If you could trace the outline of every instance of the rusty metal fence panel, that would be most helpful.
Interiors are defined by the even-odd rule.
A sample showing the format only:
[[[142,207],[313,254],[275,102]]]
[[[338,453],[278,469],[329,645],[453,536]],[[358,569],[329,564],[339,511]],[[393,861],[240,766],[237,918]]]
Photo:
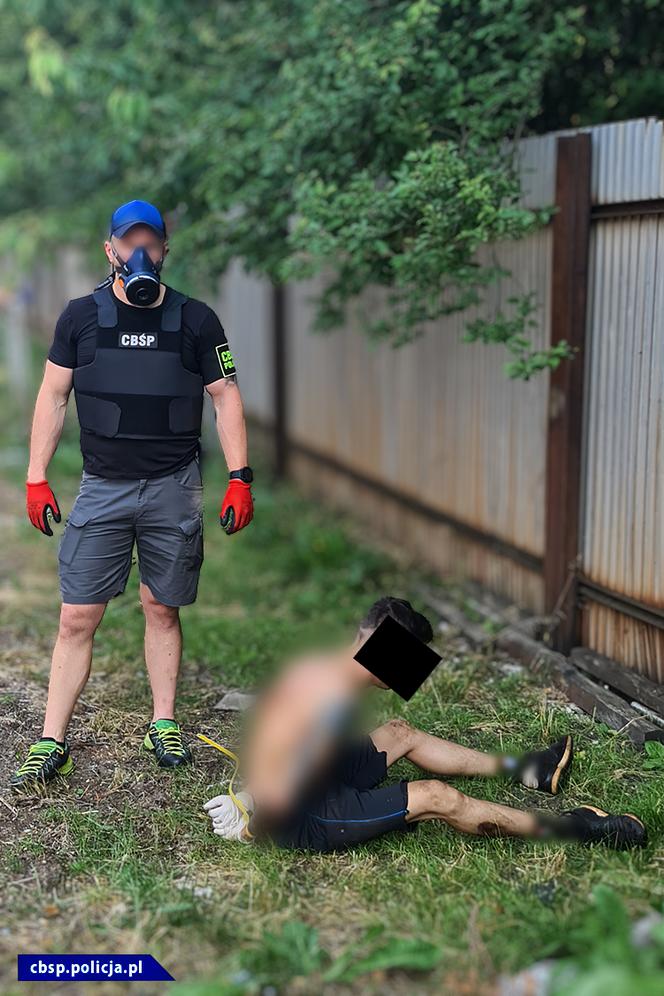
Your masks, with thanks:
[[[593,203],[598,205],[615,204],[664,198],[664,156],[663,121],[651,118],[597,126],[589,130],[593,139],[592,195]]]
[[[526,382],[509,380],[502,369],[506,354],[501,347],[462,343],[464,319],[458,315],[430,325],[422,338],[398,350],[387,343],[370,344],[355,320],[337,334],[311,334],[311,311],[304,298],[313,290],[310,285],[291,287],[290,354],[291,358],[290,433],[292,440],[436,507],[480,530],[487,530],[536,555],[543,553],[542,493],[544,469],[543,441],[546,421],[547,375]],[[496,310],[512,292],[532,286],[539,290],[541,305],[537,345],[548,339],[548,280],[550,268],[550,232],[545,229],[526,240],[495,248],[500,261],[514,272],[514,278],[489,291],[489,307]],[[363,299],[365,307],[379,310],[381,294],[373,288]]]
[[[420,502],[444,516],[450,524],[439,532],[435,549],[431,542],[431,524],[423,526],[416,548],[442,570],[467,568],[480,580],[539,609],[542,589],[537,575],[544,542],[544,485],[548,374],[526,382],[509,380],[502,369],[507,356],[502,347],[463,343],[464,325],[471,313],[431,323],[422,337],[402,348],[368,341],[356,316],[343,329],[331,334],[311,333],[312,307],[307,300],[317,288],[315,281],[289,287],[289,354],[290,358],[289,437],[298,456],[294,464],[296,475],[305,486],[321,474],[323,465],[339,465],[378,484],[372,497],[365,496],[365,516],[373,521],[386,515],[380,489],[396,492],[406,500],[395,529],[414,528],[406,504]],[[544,228],[526,240],[488,248],[514,276],[489,289],[487,307],[496,312],[511,294],[535,289],[539,304],[539,324],[534,343],[544,345],[549,339],[551,231]],[[359,305],[375,315],[385,306],[381,289],[371,287],[362,297]],[[500,540],[494,551],[476,548]],[[327,494],[334,496],[335,487],[328,479]],[[458,527],[469,527],[462,543]]]
[[[664,122],[654,118],[647,118],[577,129],[565,129],[539,136],[522,139],[518,146],[518,157],[522,189],[521,203],[528,207],[535,208],[553,204],[555,191],[556,139],[561,136],[590,133],[592,146],[591,197],[593,205],[619,204],[664,198]]]
[[[582,569],[589,581],[607,591],[650,607],[654,611],[664,612],[664,286],[661,279],[664,262],[664,216],[643,216],[596,223],[591,240],[591,278],[588,323],[589,345],[589,373],[586,391],[585,481],[583,519]],[[664,681],[664,629],[626,618],[611,605],[592,600],[584,608],[584,643],[658,681]]]

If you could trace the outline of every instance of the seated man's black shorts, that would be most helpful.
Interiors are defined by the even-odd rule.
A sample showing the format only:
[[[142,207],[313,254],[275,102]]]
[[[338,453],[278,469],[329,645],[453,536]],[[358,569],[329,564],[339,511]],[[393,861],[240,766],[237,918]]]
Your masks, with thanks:
[[[281,847],[322,851],[340,850],[369,840],[394,830],[411,831],[416,829],[416,822],[407,823],[408,801],[407,780],[379,788],[375,787],[387,776],[386,751],[378,751],[370,737],[365,735],[346,744],[336,759],[323,788],[311,795],[307,803],[300,807],[297,814],[270,836]]]

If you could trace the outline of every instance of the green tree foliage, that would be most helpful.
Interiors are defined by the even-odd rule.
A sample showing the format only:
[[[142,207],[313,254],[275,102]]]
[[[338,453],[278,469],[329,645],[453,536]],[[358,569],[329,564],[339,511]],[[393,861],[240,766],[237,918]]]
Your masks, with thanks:
[[[136,195],[157,203],[169,216],[179,249],[168,262],[172,281],[197,291],[239,257],[247,268],[276,282],[325,273],[325,284],[314,323],[319,330],[337,327],[366,285],[382,285],[388,298],[379,318],[363,316],[367,332],[401,344],[419,333],[428,320],[481,303],[483,287],[503,275],[499,265],[479,265],[476,252],[482,244],[523,237],[551,214],[521,209],[512,149],[532,120],[551,120],[541,94],[558,95],[553,82],[578,51],[588,15],[584,6],[535,0],[269,0],[182,0],[102,1],[0,0],[0,99],[3,118],[0,153],[0,252],[10,253],[22,267],[70,242],[79,243],[96,266],[111,209]],[[532,351],[528,332],[533,307],[529,296],[511,301],[511,313],[469,325],[468,339],[504,343],[512,356],[509,375],[525,377],[568,356],[565,342],[547,351]],[[602,3],[607,21],[587,32],[587,51],[613,41],[611,6]],[[582,113],[593,114],[599,105],[595,93]]]
[[[661,117],[664,104],[664,47],[660,42],[664,28],[664,3],[660,0],[596,0],[579,8],[581,16],[571,49],[556,67],[556,71],[545,75],[540,112],[530,123],[534,130],[542,132],[564,127],[576,127],[648,116]],[[564,6],[557,0],[556,6]]]

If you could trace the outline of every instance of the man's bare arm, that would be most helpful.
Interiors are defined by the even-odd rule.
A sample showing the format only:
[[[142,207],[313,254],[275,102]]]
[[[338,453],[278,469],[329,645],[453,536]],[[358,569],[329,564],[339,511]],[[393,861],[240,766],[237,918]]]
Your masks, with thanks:
[[[73,383],[73,370],[53,363],[47,359],[43,380],[36,399],[31,430],[30,451],[27,480],[33,482],[46,479],[48,466],[56,449],[62,432],[69,396]]]
[[[245,786],[256,803],[257,818],[268,820],[286,813],[315,776],[334,744],[337,732],[328,723],[333,711],[341,704],[334,681],[330,682],[329,668],[305,667],[293,668],[265,704],[265,708],[253,716],[253,736],[249,736],[244,755],[243,773],[246,777]]]
[[[278,696],[270,696],[263,708],[259,706],[254,716],[251,730],[245,741],[242,764],[243,784],[254,800],[256,807],[262,811],[262,819],[277,817],[288,810],[294,799],[295,789],[291,776],[292,757],[304,735],[307,724],[306,712],[298,698],[288,700],[280,693]]]
[[[229,471],[239,469],[248,465],[248,457],[247,438],[242,399],[235,375],[218,379],[205,387],[212,400],[215,413],[216,429]]]

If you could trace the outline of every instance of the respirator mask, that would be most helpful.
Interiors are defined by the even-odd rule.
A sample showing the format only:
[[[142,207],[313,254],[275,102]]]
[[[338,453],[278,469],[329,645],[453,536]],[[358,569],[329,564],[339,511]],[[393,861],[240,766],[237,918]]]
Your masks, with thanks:
[[[160,292],[160,279],[159,275],[164,259],[163,253],[158,263],[153,262],[147,250],[141,247],[135,248],[127,260],[123,262],[112,245],[112,251],[119,265],[115,268],[128,301],[133,305],[140,306],[148,306],[152,304],[158,299]]]

